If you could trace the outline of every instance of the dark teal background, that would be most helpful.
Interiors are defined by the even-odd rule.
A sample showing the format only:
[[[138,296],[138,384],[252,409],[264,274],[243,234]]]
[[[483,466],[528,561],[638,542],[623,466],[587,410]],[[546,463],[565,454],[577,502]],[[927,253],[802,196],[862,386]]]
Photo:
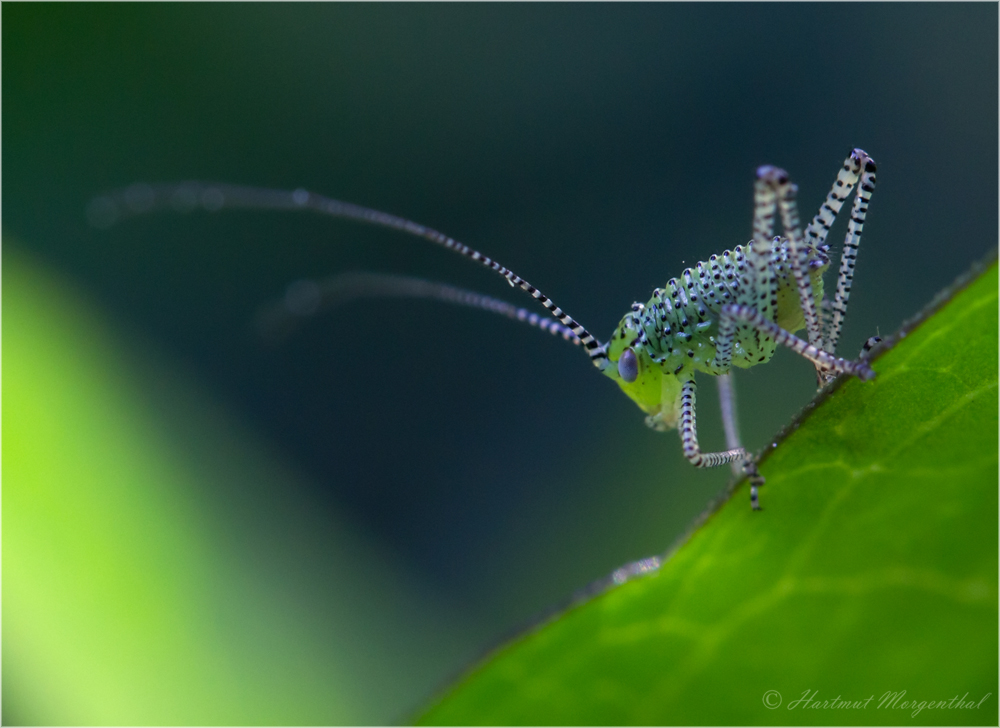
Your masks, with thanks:
[[[878,182],[865,231],[841,353],[852,356],[873,332],[889,333],[997,242],[997,8],[995,4],[841,4],[519,5],[126,5],[4,4],[3,9],[3,232],[19,247],[93,295],[117,321],[155,342],[320,486],[308,496],[316,509],[341,508],[379,540],[399,564],[474,625],[455,650],[469,657],[521,622],[625,562],[664,551],[728,479],[725,471],[697,472],[683,461],[676,435],[648,431],[638,410],[566,343],[486,314],[419,301],[359,303],[311,324],[284,347],[269,350],[252,334],[253,313],[295,279],[360,269],[412,274],[453,283],[531,305],[494,275],[421,241],[349,223],[291,214],[261,213],[148,217],[103,232],[87,226],[84,210],[92,194],[132,183],[201,179],[315,191],[413,218],[476,247],[531,281],[597,335],[607,337],[629,306],[687,266],[750,238],[752,171],[762,163],[781,165],[799,185],[803,217],[811,218],[852,146],[864,147],[878,163]],[[740,416],[746,442],[758,449],[813,393],[813,368],[781,351],[770,366],[738,374]],[[699,397],[703,445],[722,446],[713,382],[705,378]],[[843,221],[831,236],[838,253]]]

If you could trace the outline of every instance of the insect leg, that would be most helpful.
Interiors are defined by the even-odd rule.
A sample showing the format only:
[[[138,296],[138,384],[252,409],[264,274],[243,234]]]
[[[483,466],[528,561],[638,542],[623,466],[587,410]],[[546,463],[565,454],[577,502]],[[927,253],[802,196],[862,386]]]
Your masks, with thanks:
[[[742,448],[739,432],[738,419],[736,411],[735,390],[732,374],[726,373],[715,376],[719,396],[721,413],[726,440],[726,445],[730,450]],[[734,462],[731,464],[734,475],[739,475],[742,471],[738,463]]]
[[[882,338],[876,335],[868,338],[866,341],[859,355],[859,360],[867,360],[871,358],[871,353],[875,346],[882,342]]]
[[[838,374],[845,373],[856,376],[865,381],[874,378],[875,372],[863,361],[850,361],[839,358],[797,337],[780,327],[776,323],[766,320],[752,307],[737,304],[723,306],[720,312],[720,332],[732,330],[735,321],[744,321],[774,338],[777,343],[789,348],[813,363],[818,370],[830,371]]]
[[[722,452],[708,453],[702,453],[698,443],[695,408],[696,400],[696,385],[693,378],[682,383],[680,427],[680,433],[684,455],[689,462],[696,467],[715,467],[737,461],[749,459],[748,453],[741,447]]]
[[[821,321],[817,309],[808,269],[811,248],[803,243],[796,200],[797,186],[790,182],[787,174],[784,170],[770,166],[762,166],[757,171],[757,179],[755,185],[755,198],[768,198],[775,199],[782,218],[782,224],[788,243],[788,261],[795,279],[806,326],[807,336],[809,343],[819,349],[823,349]],[[755,245],[758,230],[755,218]],[[773,203],[772,205],[772,224],[773,228]]]
[[[741,276],[741,286],[737,296],[737,302],[760,310],[764,318],[773,319],[773,310],[776,306],[776,290],[765,296],[769,274],[768,267],[773,251],[774,218],[776,207],[776,194],[773,186],[762,181],[758,169],[758,179],[755,185],[754,198],[753,241],[746,248],[746,259],[749,270],[748,275]],[[737,338],[741,341],[749,341],[750,329],[741,327]],[[754,332],[753,342],[757,344],[756,348],[760,349],[765,342],[760,341],[760,332]]]
[[[755,239],[747,248],[746,258],[749,271],[742,278],[740,287],[737,293],[737,303],[758,311],[764,320],[774,321],[777,308],[777,273],[781,252],[779,238],[772,241],[759,241]],[[726,372],[730,370],[734,340],[740,341],[749,359],[756,361],[765,361],[773,355],[777,343],[766,332],[744,323],[739,324],[736,319],[724,319],[720,317],[719,329],[716,338],[716,356],[712,363],[717,371]]]
[[[862,149],[855,149],[850,158],[861,171],[860,181],[854,201],[840,262],[838,282],[832,307],[833,311],[826,346],[827,352],[834,353],[839,339],[853,280],[853,276],[862,230],[870,201],[875,185],[876,164]]]
[[[863,150],[855,149],[845,160],[841,169],[824,202],[820,207],[817,213],[805,230],[805,238],[807,243],[818,247],[824,246],[830,229],[837,215],[856,184],[861,170],[861,159],[869,159],[867,155]]]
[[[726,464],[738,462],[742,463],[745,472],[750,476],[751,488],[751,505],[754,510],[760,510],[757,487],[764,482],[757,471],[753,458],[744,448],[738,447],[722,452],[703,453],[698,443],[695,406],[696,400],[696,382],[691,378],[682,384],[681,403],[681,412],[679,428],[684,456],[695,467],[715,467]]]

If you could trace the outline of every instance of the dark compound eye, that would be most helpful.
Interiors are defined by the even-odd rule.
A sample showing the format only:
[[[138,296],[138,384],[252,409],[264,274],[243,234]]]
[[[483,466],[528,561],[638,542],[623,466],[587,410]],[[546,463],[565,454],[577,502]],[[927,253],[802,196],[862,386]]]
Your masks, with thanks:
[[[626,348],[618,361],[618,372],[621,379],[629,383],[633,382],[637,379],[639,371],[639,362],[632,348]]]

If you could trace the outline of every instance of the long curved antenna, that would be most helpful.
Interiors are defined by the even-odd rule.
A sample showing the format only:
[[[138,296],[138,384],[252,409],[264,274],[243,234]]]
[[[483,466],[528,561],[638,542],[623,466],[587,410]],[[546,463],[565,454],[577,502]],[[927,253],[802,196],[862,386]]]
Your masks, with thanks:
[[[414,277],[362,272],[350,272],[315,281],[306,279],[289,284],[284,297],[263,307],[257,318],[257,328],[262,335],[271,340],[276,340],[288,333],[305,318],[346,303],[363,298],[418,298],[436,300],[451,304],[479,309],[524,322],[576,345],[582,345],[581,340],[572,330],[555,320],[513,305],[505,301],[472,291]]]
[[[165,209],[187,212],[199,208],[212,211],[230,208],[286,210],[310,210],[335,217],[350,219],[393,229],[423,238],[468,257],[504,277],[512,287],[519,287],[541,303],[561,324],[571,330],[580,340],[592,362],[600,368],[606,367],[607,357],[604,348],[587,330],[530,283],[490,258],[442,233],[409,220],[386,213],[322,196],[303,189],[284,191],[232,185],[186,182],[172,185],[155,185],[139,184],[95,198],[88,207],[88,218],[96,227],[109,227],[122,218]]]

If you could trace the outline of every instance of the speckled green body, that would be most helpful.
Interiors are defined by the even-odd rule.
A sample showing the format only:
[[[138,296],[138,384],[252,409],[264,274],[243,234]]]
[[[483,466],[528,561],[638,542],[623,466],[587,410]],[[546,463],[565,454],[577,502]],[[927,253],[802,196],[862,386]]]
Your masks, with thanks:
[[[616,363],[626,348],[632,347],[639,364],[639,375],[634,382],[623,381],[616,366],[605,367],[602,372],[617,381],[622,390],[648,415],[646,424],[660,431],[676,428],[680,411],[682,382],[695,378],[695,371],[719,376],[729,371],[715,363],[720,310],[723,305],[743,302],[753,306],[760,298],[753,273],[746,258],[749,245],[736,247],[684,271],[680,277],[669,280],[664,288],[655,290],[646,304],[633,304],[633,310],[622,319],[607,346],[608,359]],[[776,279],[775,296],[771,301],[772,320],[789,333],[804,328],[804,317],[788,258],[787,245],[783,242],[774,248],[768,271]],[[745,325],[737,328],[731,364],[744,369],[765,362],[773,356],[777,344],[753,328]],[[809,252],[808,269],[817,306],[821,304],[824,292],[822,277],[830,262],[825,250],[813,247]]]

